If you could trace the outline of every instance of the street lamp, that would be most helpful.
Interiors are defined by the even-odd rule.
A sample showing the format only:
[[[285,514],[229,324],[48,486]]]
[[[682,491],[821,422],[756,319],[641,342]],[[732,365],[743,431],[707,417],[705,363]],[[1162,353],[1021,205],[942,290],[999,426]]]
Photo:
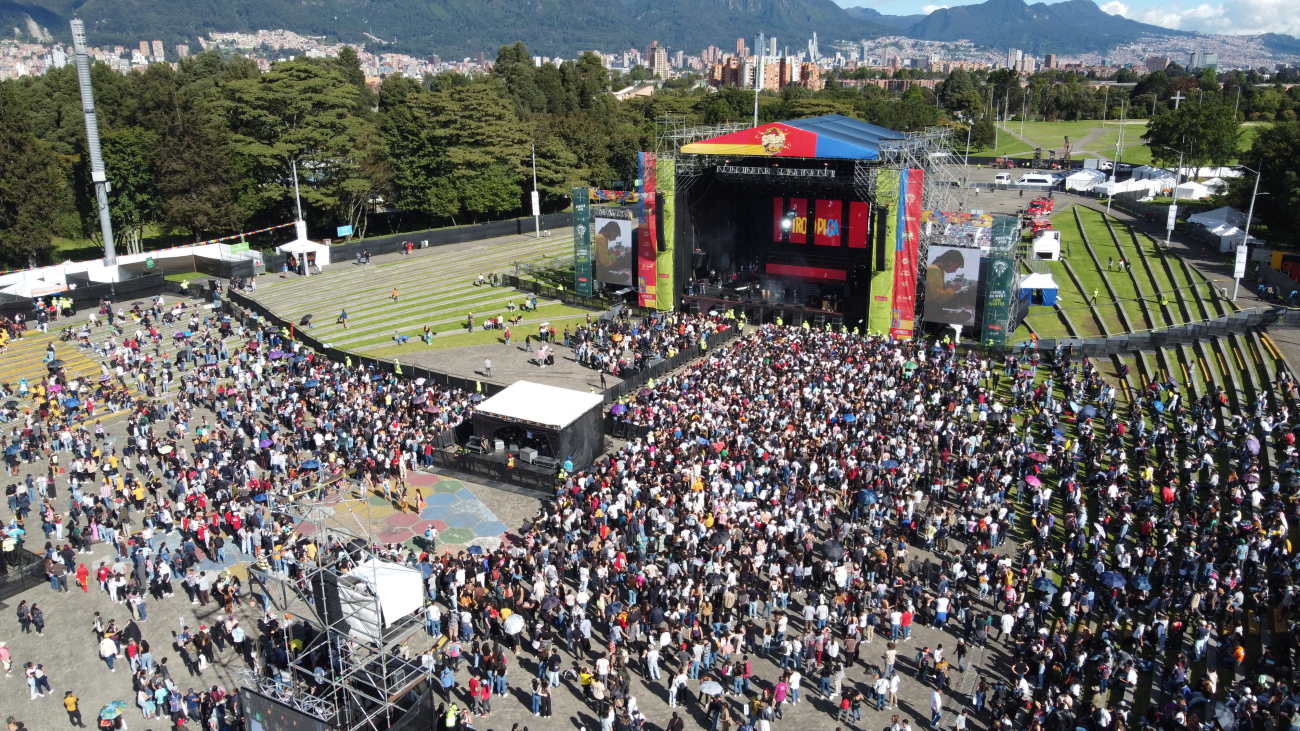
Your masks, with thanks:
[[[1179,152],[1179,161],[1178,166],[1175,171],[1175,183],[1173,191],[1173,201],[1170,207],[1167,222],[1167,232],[1165,244],[1167,249],[1170,245],[1171,236],[1175,226],[1177,207],[1177,188],[1181,180],[1181,166],[1183,158],[1183,151],[1180,149],[1176,150],[1167,146],[1161,146],[1167,150]]]
[[[1242,258],[1241,251],[1247,247],[1249,238],[1249,231],[1255,205],[1256,198],[1259,194],[1258,190],[1260,177],[1262,177],[1262,169],[1263,165],[1261,160],[1261,166],[1260,170],[1254,170],[1244,166],[1239,166],[1246,170],[1255,173],[1256,177],[1244,232],[1244,236],[1238,252],[1238,259]],[[1244,271],[1239,270],[1234,262],[1234,288],[1232,300],[1235,302],[1237,297],[1239,287],[1240,277],[1244,275]]]
[[[1122,112],[1121,123],[1117,139],[1115,159],[1112,168],[1112,172],[1111,179],[1112,183],[1117,182],[1118,166],[1122,152],[1122,142],[1123,138],[1126,109],[1122,101]],[[1113,189],[1112,195],[1108,196],[1107,209],[1107,216],[1110,215],[1111,204],[1113,199]]]

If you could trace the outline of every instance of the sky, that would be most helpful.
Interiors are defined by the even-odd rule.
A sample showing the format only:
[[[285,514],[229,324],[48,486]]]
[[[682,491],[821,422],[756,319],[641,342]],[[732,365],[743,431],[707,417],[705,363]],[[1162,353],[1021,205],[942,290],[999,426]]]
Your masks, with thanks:
[[[1188,2],[1177,0],[1101,0],[1097,2],[1104,11],[1142,22],[1173,29],[1235,35],[1254,35],[1269,32],[1282,33],[1300,37],[1300,17],[1296,0],[1211,0],[1207,2]],[[977,0],[835,0],[842,6],[869,6],[886,15],[908,15],[926,13],[951,5],[976,4]]]

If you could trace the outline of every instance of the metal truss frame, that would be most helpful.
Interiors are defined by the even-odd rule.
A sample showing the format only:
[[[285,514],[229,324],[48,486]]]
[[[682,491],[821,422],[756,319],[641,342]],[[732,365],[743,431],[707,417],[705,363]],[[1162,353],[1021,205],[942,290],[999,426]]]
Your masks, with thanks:
[[[330,608],[330,601],[317,601],[319,586],[347,586],[347,560],[335,561],[341,551],[368,553],[373,543],[369,528],[369,497],[360,485],[348,479],[335,484],[343,501],[330,509],[306,500],[285,507],[298,525],[312,525],[312,531],[296,535],[312,538],[319,548],[315,563],[303,565],[298,579],[250,564],[249,579],[261,585],[274,614],[286,623],[309,624],[315,633],[296,654],[290,653],[289,681],[249,671],[238,674],[246,686],[344,731],[385,731],[407,712],[399,701],[426,679],[418,663],[403,658],[397,648],[424,626],[418,617],[406,617],[386,629],[379,628],[379,641],[354,632],[350,623],[360,615],[381,616],[378,596],[343,608],[341,616]],[[316,674],[312,659],[322,652],[327,653],[329,668],[322,676]]]

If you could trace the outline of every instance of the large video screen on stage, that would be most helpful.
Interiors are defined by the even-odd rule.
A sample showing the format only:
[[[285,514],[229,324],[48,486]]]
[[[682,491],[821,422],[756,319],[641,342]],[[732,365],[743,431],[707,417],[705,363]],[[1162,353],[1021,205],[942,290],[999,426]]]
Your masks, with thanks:
[[[595,208],[593,212],[591,229],[592,253],[594,260],[594,273],[596,281],[612,285],[631,286],[633,279],[633,261],[634,243],[633,238],[634,222],[629,211],[626,218],[618,217],[610,214],[619,214],[624,212]]]
[[[928,322],[973,326],[975,321],[980,260],[980,250],[940,246],[930,246],[928,250],[924,310],[923,319]]]
[[[318,719],[244,688],[240,690],[245,718],[248,724],[248,731],[329,731],[329,726]]]

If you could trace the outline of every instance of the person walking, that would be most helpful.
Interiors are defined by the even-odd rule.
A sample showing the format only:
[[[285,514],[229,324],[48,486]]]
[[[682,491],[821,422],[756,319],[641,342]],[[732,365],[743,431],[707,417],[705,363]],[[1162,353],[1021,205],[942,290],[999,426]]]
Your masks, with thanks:
[[[45,619],[42,611],[36,603],[31,604],[30,614],[31,624],[35,628],[37,636],[43,636],[43,631],[45,624]]]
[[[346,309],[343,309],[338,319],[338,322],[343,325],[344,329],[348,329],[348,314]]]
[[[99,644],[99,652],[101,657],[107,665],[111,672],[115,672],[114,661],[117,651],[117,647],[110,634],[105,633]]]
[[[938,730],[942,716],[943,700],[942,691],[937,688],[932,691],[931,702],[931,725]]]
[[[80,728],[85,728],[85,727],[79,707],[79,699],[70,690],[65,692],[63,703],[68,714],[70,725]]]
[[[398,289],[395,287],[392,291],[391,300],[395,302],[399,301],[399,296]]]
[[[486,358],[484,363],[485,367],[485,374],[489,379],[492,375],[492,362],[490,358]]]

